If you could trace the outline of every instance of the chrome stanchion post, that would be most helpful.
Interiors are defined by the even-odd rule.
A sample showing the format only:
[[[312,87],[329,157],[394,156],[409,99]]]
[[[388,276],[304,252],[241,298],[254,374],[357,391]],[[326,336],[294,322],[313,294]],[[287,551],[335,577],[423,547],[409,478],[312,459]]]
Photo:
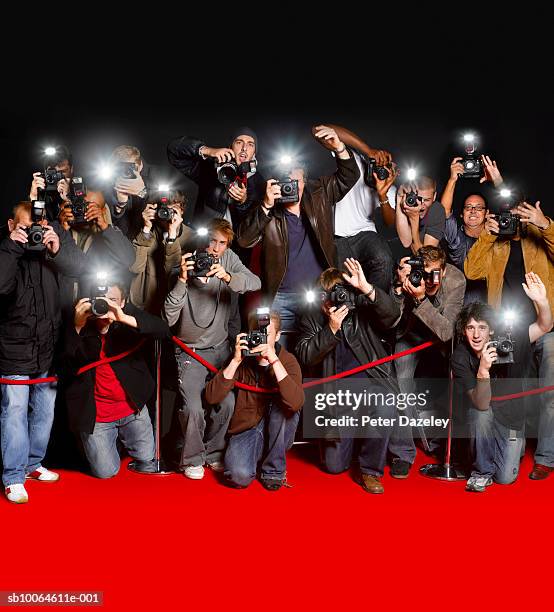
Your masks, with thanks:
[[[162,346],[160,340],[155,340],[156,385],[155,415],[154,416],[154,432],[155,452],[153,460],[150,464],[145,465],[144,462],[132,461],[128,464],[128,469],[138,473],[152,475],[165,475],[175,473],[167,467],[161,456],[160,422],[161,420],[161,358]]]
[[[453,420],[453,408],[454,380],[453,371],[449,364],[449,405],[447,442],[446,447],[444,463],[440,464],[426,464],[420,468],[420,472],[423,476],[440,480],[449,481],[454,481],[466,479],[467,475],[462,471],[454,467],[451,463],[452,436],[453,430],[452,426]],[[451,354],[453,353],[454,345],[454,336],[452,337]]]

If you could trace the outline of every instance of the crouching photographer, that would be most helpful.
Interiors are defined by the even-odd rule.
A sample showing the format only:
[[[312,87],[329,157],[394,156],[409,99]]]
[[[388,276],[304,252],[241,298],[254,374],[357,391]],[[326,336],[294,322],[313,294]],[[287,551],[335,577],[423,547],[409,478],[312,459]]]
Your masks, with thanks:
[[[229,320],[235,311],[235,295],[258,290],[262,282],[240,260],[237,254],[229,248],[234,236],[231,224],[224,219],[213,219],[208,223],[209,243],[205,249],[183,255],[179,275],[164,302],[164,317],[174,329],[175,335],[199,355],[217,368],[226,363],[230,353],[229,340],[229,328],[232,324],[240,331],[240,323]],[[210,372],[206,367],[183,351],[180,347],[175,347],[179,376],[179,388],[183,404],[179,417],[184,439],[179,467],[187,478],[198,480],[204,477],[204,463],[213,469],[221,471],[226,432],[233,410],[233,396],[227,396],[219,406],[204,405],[202,395]]]
[[[9,235],[0,242],[0,376],[7,379],[22,380],[47,377],[52,369],[55,348],[61,323],[58,274],[79,274],[84,267],[84,257],[67,234],[55,222],[50,226],[45,219],[44,202],[23,202],[14,207],[12,218],[8,222]],[[53,422],[56,387],[54,382],[31,385],[2,385],[1,413],[3,480],[8,500],[17,503],[25,503],[29,499],[24,485],[26,479],[52,482],[58,479],[58,475],[40,465],[45,455]]]
[[[452,339],[456,319],[463,305],[466,282],[463,273],[454,266],[446,263],[446,254],[440,247],[424,246],[417,251],[416,257],[406,257],[402,259],[397,271],[397,282],[393,295],[399,306],[402,314],[396,328],[396,353],[408,350],[428,341],[439,342],[438,346],[406,355],[395,360],[395,368],[401,392],[413,392],[413,381],[418,364],[424,359],[425,373],[430,373],[432,363],[440,369],[432,374],[446,376],[446,356],[449,348],[444,344]],[[415,459],[416,451],[411,427],[402,427],[397,423],[389,444],[389,450],[392,457],[391,476],[398,478],[406,478]]]
[[[299,412],[304,402],[304,392],[302,388],[302,373],[295,357],[278,344],[280,333],[280,316],[268,309],[258,309],[255,317],[250,318],[250,334],[242,333],[237,336],[234,355],[229,364],[216,375],[206,386],[206,400],[213,404],[219,403],[233,390],[235,382],[266,388],[277,388],[277,392],[272,395],[239,389],[237,393],[234,413],[230,423],[228,433],[230,437],[224,460],[225,476],[229,484],[238,487],[246,487],[254,480],[260,463],[260,481],[267,490],[276,491],[286,484],[286,453],[292,446],[299,418]]]
[[[341,373],[386,356],[387,352],[381,340],[381,334],[392,327],[400,314],[397,305],[389,294],[367,282],[361,264],[356,260],[347,258],[344,263],[348,273],[343,273],[334,267],[326,270],[320,275],[320,284],[325,296],[320,311],[304,315],[300,320],[300,338],[296,347],[296,353],[303,366],[321,365],[323,377]],[[384,489],[380,479],[383,475],[390,427],[360,440],[345,438],[324,441],[322,450],[324,465],[329,472],[336,474],[346,471],[355,457],[359,459],[362,478],[362,487],[369,493],[383,493]],[[352,375],[370,381],[376,379],[390,385],[393,392],[398,390],[395,382],[391,380],[393,369],[390,362]],[[393,418],[396,414],[394,406],[379,405],[375,409],[375,417]],[[360,447],[354,449],[357,441]]]
[[[527,273],[522,289],[536,308],[537,315],[535,321],[529,325],[510,321],[501,322],[498,315],[490,306],[478,302],[470,304],[463,309],[457,321],[457,330],[461,342],[452,355],[452,367],[455,378],[466,402],[473,454],[473,468],[465,490],[483,493],[492,483],[509,484],[516,480],[524,446],[525,398],[506,399],[491,402],[491,398],[519,393],[526,390],[526,379],[530,376],[533,350],[531,345],[551,330],[553,319],[546,289],[539,276],[533,273]]]
[[[127,292],[124,285],[109,280],[102,294],[80,299],[75,306],[73,325],[67,326],[64,351],[64,379],[70,426],[80,439],[93,475],[100,478],[109,478],[117,474],[121,465],[116,443],[120,441],[131,457],[139,463],[146,472],[154,457],[154,442],[152,426],[146,404],[156,389],[145,356],[140,349],[132,352],[123,358],[96,367],[78,375],[77,370],[82,366],[129,351],[138,346],[142,338],[165,339],[169,337],[169,328],[164,321],[139,309],[127,301]]]

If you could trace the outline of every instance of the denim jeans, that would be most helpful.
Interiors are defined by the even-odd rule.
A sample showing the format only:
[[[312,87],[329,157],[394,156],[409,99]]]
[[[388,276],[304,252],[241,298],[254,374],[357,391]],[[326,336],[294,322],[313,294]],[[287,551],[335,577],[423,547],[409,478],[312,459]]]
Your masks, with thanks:
[[[512,484],[518,476],[519,468],[524,442],[524,433],[520,430],[511,430],[496,419],[491,408],[485,411],[470,407],[468,418],[470,428],[471,442],[474,459],[473,463],[472,476],[480,475],[492,477],[498,484]]]
[[[279,342],[287,351],[293,352],[296,344],[298,332],[298,324],[299,320],[306,310],[306,296],[303,292],[289,293],[277,292],[270,310],[276,311],[280,314],[281,320],[281,336]]]
[[[339,269],[343,269],[345,259],[349,257],[358,260],[362,266],[365,275],[368,281],[388,293],[392,284],[393,274],[393,258],[391,250],[386,240],[379,233],[372,231],[363,231],[353,236],[347,237],[336,237],[335,242],[337,250],[337,260]]]
[[[121,459],[117,447],[118,438],[131,457],[137,461],[148,462],[153,459],[155,450],[152,425],[147,407],[145,405],[137,414],[133,414],[118,420],[110,422],[96,422],[92,435],[81,431],[80,435],[83,445],[84,451],[93,475],[99,478],[109,478],[114,476],[119,472]]]
[[[539,396],[541,405],[539,415],[538,440],[534,458],[536,463],[542,464],[550,467],[554,467],[554,392],[548,392]],[[536,343],[535,348],[535,354],[538,360],[539,366],[538,374],[541,381],[541,386],[549,386],[554,385],[554,332],[550,332],[541,337]]]
[[[279,404],[271,403],[266,413],[260,422],[254,427],[243,432],[231,436],[225,456],[225,476],[229,484],[239,487],[246,487],[255,479],[258,464],[261,460],[261,476],[265,479],[283,479],[286,472],[286,452],[292,447],[300,413],[285,411]]]
[[[359,459],[360,471],[364,474],[379,476],[383,475],[392,427],[384,426],[380,428],[374,427],[369,437],[358,439],[345,438],[338,440],[325,440],[321,442],[322,460],[326,470],[333,474],[338,474],[347,470],[350,466],[355,453]],[[388,406],[384,405],[374,410],[373,417],[382,417],[386,419],[397,418],[397,412],[394,406]]]
[[[4,486],[24,483],[26,474],[30,473],[40,467],[46,453],[54,416],[54,408],[56,396],[56,383],[46,383],[35,385],[1,385],[2,396],[0,421],[3,470],[2,478]],[[47,376],[45,372],[31,376],[19,375],[2,375],[2,377],[14,380],[28,380],[32,378],[43,378]]]
[[[178,414],[183,436],[183,443],[180,462],[180,469],[184,470],[187,466],[199,466],[218,461],[222,461],[225,448],[225,437],[234,409],[234,394],[230,392],[218,406],[207,405],[203,400],[203,392],[208,379],[212,376],[208,369],[186,353],[177,349],[176,353],[179,381],[179,389],[182,399],[182,407]],[[227,365],[231,350],[226,342],[219,346],[195,351],[198,355],[219,369]]]

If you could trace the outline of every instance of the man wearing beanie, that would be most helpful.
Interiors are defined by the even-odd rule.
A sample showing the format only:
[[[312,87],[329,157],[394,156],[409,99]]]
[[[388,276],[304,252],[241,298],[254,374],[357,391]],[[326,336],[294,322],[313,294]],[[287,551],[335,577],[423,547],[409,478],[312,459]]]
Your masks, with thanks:
[[[169,162],[186,176],[198,185],[198,194],[194,214],[194,224],[197,225],[212,218],[224,218],[231,222],[235,231],[243,218],[254,203],[262,201],[265,191],[265,180],[256,170],[255,158],[258,144],[255,132],[247,127],[238,127],[232,134],[229,147],[210,147],[200,140],[184,136],[170,142],[167,149]],[[238,166],[243,165],[233,178],[232,168],[225,184],[218,178],[217,165],[233,161]]]

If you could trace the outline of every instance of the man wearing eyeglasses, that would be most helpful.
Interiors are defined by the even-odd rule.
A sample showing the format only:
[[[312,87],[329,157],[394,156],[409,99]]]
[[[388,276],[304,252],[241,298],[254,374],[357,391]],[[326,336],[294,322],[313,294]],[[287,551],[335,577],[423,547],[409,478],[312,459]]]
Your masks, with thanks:
[[[446,215],[444,241],[447,246],[448,261],[463,271],[465,260],[469,251],[478,238],[484,228],[486,215],[488,208],[485,197],[479,193],[472,193],[465,198],[460,216],[462,223],[459,223],[457,218],[453,213],[453,203],[455,191],[459,177],[463,174],[464,170],[460,157],[455,157],[452,161],[450,167],[450,175],[440,200]],[[490,182],[496,189],[503,183],[503,179],[495,161],[486,156],[481,157],[484,173],[479,183]],[[467,282],[464,304],[468,304],[474,301],[486,301],[486,283],[482,280],[477,279]]]

